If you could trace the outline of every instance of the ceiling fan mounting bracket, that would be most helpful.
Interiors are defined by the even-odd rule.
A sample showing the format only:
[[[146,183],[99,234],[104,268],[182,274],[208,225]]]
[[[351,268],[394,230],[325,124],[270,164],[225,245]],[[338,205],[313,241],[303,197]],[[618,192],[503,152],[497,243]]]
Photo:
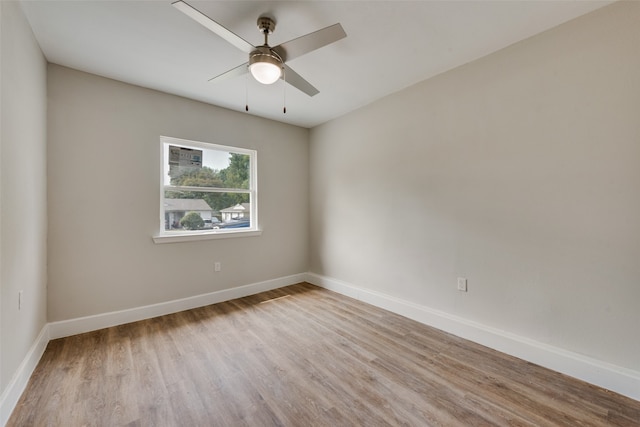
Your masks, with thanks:
[[[275,31],[275,27],[276,25],[275,20],[267,16],[262,16],[258,18],[257,22],[257,26],[259,30],[261,33],[270,35],[271,34]]]

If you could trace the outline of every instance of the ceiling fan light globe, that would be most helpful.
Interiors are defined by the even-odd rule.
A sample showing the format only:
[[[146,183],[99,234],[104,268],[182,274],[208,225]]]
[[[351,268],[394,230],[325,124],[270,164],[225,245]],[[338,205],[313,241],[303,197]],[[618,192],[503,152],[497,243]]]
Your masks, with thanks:
[[[259,82],[263,84],[272,84],[276,82],[281,76],[281,68],[277,65],[267,62],[257,62],[250,65],[249,69],[253,77]]]
[[[273,53],[267,45],[258,47],[250,54],[249,63],[249,71],[257,81],[263,84],[271,84],[277,81],[281,77],[282,71],[282,66],[283,62],[277,55]]]

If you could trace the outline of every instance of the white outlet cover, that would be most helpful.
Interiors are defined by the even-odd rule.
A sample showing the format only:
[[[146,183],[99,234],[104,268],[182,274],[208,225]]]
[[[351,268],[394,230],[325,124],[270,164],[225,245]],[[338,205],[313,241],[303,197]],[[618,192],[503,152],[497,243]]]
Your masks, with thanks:
[[[466,278],[458,277],[457,280],[457,289],[460,291],[467,292],[467,280]]]

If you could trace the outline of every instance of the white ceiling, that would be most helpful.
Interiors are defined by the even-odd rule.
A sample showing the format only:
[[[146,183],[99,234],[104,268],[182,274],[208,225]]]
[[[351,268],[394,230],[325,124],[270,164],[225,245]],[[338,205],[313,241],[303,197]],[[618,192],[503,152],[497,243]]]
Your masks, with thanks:
[[[207,80],[247,61],[246,55],[171,6],[172,0],[134,1],[96,1],[22,0],[23,9],[46,58],[50,62],[137,85],[244,112],[247,94],[250,114],[305,127],[313,127],[423,80],[491,53],[605,5],[612,1],[569,0],[371,1],[185,1],[256,46],[264,42],[256,26],[258,16],[268,14],[276,18],[277,26],[268,43],[272,46],[339,22],[347,33],[346,38],[288,62],[292,68],[321,91],[311,98],[288,85],[285,92],[282,81],[267,87],[243,76],[212,84]],[[282,109],[285,95],[287,111],[284,115]]]

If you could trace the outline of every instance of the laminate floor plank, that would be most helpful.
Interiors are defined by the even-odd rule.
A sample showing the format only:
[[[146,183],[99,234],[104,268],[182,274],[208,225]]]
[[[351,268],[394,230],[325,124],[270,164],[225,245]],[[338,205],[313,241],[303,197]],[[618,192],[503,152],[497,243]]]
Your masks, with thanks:
[[[366,371],[366,367],[358,365],[353,360],[349,361],[349,369],[345,371],[341,362],[348,354],[343,353],[340,346],[332,345],[324,329],[295,311],[289,311],[287,330],[282,330],[278,335],[288,340],[304,335],[304,341],[298,340],[298,344],[303,344],[301,351],[289,353],[290,366],[295,366],[300,374],[308,376],[309,383],[313,388],[307,391],[310,400],[326,395],[340,397],[340,401],[335,401],[334,405],[341,407],[345,410],[363,405],[362,400],[379,400],[379,393],[389,392],[383,386],[374,382],[371,373]],[[360,425],[369,425],[373,422],[398,425],[399,419],[394,413],[396,409],[388,405],[375,406],[367,411],[360,411],[366,416],[361,419],[355,420]],[[349,383],[343,384],[340,378],[351,377]],[[321,362],[328,359],[335,362],[329,364]],[[351,396],[357,396],[359,400],[353,400]]]
[[[301,325],[294,312],[287,316],[274,316],[274,312],[279,310],[274,306],[264,306],[260,304],[254,309],[245,307],[257,324],[263,326],[256,334],[258,346],[245,354],[254,355],[254,360],[247,364],[253,366],[263,364],[263,369],[259,374],[265,389],[265,396],[277,407],[283,406],[287,408],[283,416],[289,421],[289,425],[317,425],[316,420],[323,417],[337,405],[342,406],[344,402],[332,400],[333,396],[348,396],[343,389],[336,389],[326,375],[320,372],[312,347],[324,337],[314,330],[313,324]],[[283,346],[295,339],[297,345],[285,352],[282,351]],[[300,413],[301,409],[308,414]],[[302,400],[302,405],[297,401]],[[277,377],[273,377],[273,372]]]
[[[566,423],[578,423],[583,414],[588,413],[590,423],[597,425],[609,425],[606,421],[608,411],[600,405],[601,399],[589,399],[585,400],[580,398],[581,390],[586,390],[585,384],[549,370],[545,370],[516,358],[499,354],[478,344],[454,345],[449,353],[441,355],[443,369],[449,369],[449,376],[457,372],[465,373],[458,378],[471,378],[474,371],[478,375],[486,375],[486,379],[481,382],[478,387],[485,387],[491,383],[495,383],[508,389],[504,394],[508,396],[523,396],[518,402],[530,401],[534,411],[538,412],[540,406],[544,407],[553,403],[562,402],[568,404],[563,411],[563,417],[574,417]],[[545,411],[546,416],[553,417],[553,410]],[[596,423],[596,417],[601,420]],[[601,390],[594,387],[594,391]],[[576,408],[573,412],[570,408]]]
[[[640,402],[540,367],[355,300],[305,283],[165,316],[51,341],[6,426],[96,426],[100,427],[245,426],[519,426],[523,427],[570,426],[640,426]]]
[[[445,425],[487,425],[500,424],[497,420],[490,421],[486,418],[488,414],[481,415],[477,411],[465,410],[459,405],[455,411],[450,411],[451,407],[448,402],[462,400],[462,394],[458,394],[454,399],[440,398],[445,394],[452,392],[452,388],[447,386],[446,382],[432,381],[433,374],[420,377],[420,383],[416,384],[412,375],[404,375],[396,370],[396,366],[403,366],[402,362],[397,364],[398,354],[406,355],[407,351],[415,351],[406,347],[402,342],[410,330],[407,328],[403,331],[388,331],[385,338],[381,338],[378,332],[380,328],[374,326],[375,336],[367,338],[362,338],[363,343],[375,342],[377,344],[384,342],[389,350],[385,352],[385,357],[371,361],[377,366],[379,372],[386,372],[398,382],[404,381],[403,388],[413,388],[417,396],[413,396],[413,401],[420,401],[420,397],[428,396],[433,393],[432,399],[428,399],[420,406],[424,407],[428,406],[428,402],[438,402],[440,411],[444,410],[445,413],[456,413],[456,419],[446,419]],[[425,356],[425,352],[413,354],[418,358],[411,361],[414,367],[429,361]],[[346,321],[351,323],[346,310],[334,310]],[[365,320],[362,325],[368,329],[373,326]],[[353,342],[360,338],[356,336],[350,336],[349,341]],[[377,315],[378,319],[386,320],[384,317]],[[339,325],[343,330],[349,326]],[[432,411],[438,411],[438,408],[431,408]],[[426,350],[422,345],[419,350]],[[422,415],[427,417],[427,413]],[[444,418],[441,413],[440,418]]]

